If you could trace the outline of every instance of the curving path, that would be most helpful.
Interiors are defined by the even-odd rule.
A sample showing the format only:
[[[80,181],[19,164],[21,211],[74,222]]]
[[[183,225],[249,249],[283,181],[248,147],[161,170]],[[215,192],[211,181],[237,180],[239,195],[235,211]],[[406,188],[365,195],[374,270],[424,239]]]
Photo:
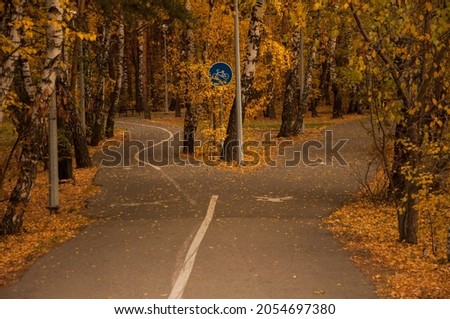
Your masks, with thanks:
[[[343,204],[359,187],[352,170],[364,169],[371,142],[358,121],[349,122],[333,127],[333,146],[342,138],[349,139],[339,152],[351,166],[330,165],[285,167],[281,165],[242,172],[205,166],[183,166],[176,161],[167,166],[161,166],[158,162],[171,156],[159,150],[166,139],[173,138],[174,128],[161,128],[137,118],[126,118],[119,121],[118,126],[130,129],[132,136],[125,137],[125,144],[131,152],[125,154],[131,164],[127,166],[105,167],[100,169],[95,181],[103,186],[102,192],[90,202],[87,214],[101,218],[75,238],[58,247],[37,261],[25,274],[21,280],[8,287],[0,288],[0,298],[375,298],[374,288],[353,263],[330,233],[321,227],[321,219]],[[110,148],[108,165],[117,165],[118,149]],[[142,165],[149,153],[154,153],[156,160],[150,165]],[[309,154],[310,161],[325,156],[319,151]],[[292,151],[298,148],[285,150],[286,158],[292,158]]]

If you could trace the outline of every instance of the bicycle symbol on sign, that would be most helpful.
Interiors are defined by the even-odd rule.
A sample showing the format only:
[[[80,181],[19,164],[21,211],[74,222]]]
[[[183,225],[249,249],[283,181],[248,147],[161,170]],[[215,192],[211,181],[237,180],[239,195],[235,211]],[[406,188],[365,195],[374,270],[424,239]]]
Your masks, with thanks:
[[[209,70],[209,74],[212,84],[216,86],[222,86],[226,85],[230,83],[232,78],[232,71],[231,67],[227,64],[223,62],[216,62],[211,66]]]
[[[218,81],[225,82],[229,79],[229,75],[223,70],[217,69],[215,74],[212,75],[212,79]]]

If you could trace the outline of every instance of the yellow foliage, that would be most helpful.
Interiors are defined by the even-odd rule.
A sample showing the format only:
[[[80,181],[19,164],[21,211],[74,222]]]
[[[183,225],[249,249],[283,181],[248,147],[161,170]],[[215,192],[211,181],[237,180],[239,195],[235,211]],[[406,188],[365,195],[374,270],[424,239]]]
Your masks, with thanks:
[[[33,260],[45,253],[51,248],[73,237],[78,233],[79,229],[89,224],[92,220],[80,214],[84,208],[86,200],[96,192],[96,188],[92,186],[92,181],[97,170],[95,167],[90,169],[83,169],[74,171],[76,182],[61,185],[60,190],[61,209],[59,214],[53,215],[49,214],[46,208],[48,197],[48,176],[46,172],[41,172],[38,176],[34,190],[25,216],[24,227],[25,231],[17,235],[0,238],[0,273],[0,285],[16,280],[19,272],[30,265]],[[0,211],[5,211],[4,204],[0,204]]]
[[[320,9],[322,6],[322,5],[321,1],[316,1],[313,6],[313,10],[315,10],[315,11]]]
[[[450,298],[450,270],[448,265],[440,263],[445,255],[445,236],[450,220],[450,216],[441,213],[445,210],[450,210],[448,196],[431,199],[431,203],[422,202],[420,222],[422,231],[420,235],[423,240],[422,245],[406,245],[397,241],[397,216],[395,208],[390,206],[373,206],[360,197],[354,202],[346,205],[324,221],[327,226],[339,240],[343,242],[345,248],[349,250],[353,260],[361,267],[365,273],[375,284],[379,297],[384,298]],[[435,249],[433,254],[432,234],[432,228],[434,233],[434,241]],[[433,229],[430,225],[431,219],[433,223]]]

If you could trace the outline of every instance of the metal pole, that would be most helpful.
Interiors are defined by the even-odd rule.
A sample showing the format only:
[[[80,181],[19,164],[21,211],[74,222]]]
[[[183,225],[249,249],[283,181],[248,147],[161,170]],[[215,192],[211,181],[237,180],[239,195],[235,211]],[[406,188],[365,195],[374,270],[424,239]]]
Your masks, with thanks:
[[[56,213],[59,208],[59,187],[58,164],[58,147],[57,124],[56,95],[56,88],[52,94],[50,103],[49,112],[49,180],[50,184],[49,189],[49,209],[52,213]]]
[[[164,50],[164,71],[165,91],[165,113],[169,113],[168,96],[168,84],[167,65],[167,49],[166,32],[168,28],[168,27],[165,23],[163,26]]]
[[[220,96],[219,113],[219,127],[222,128],[223,126],[223,91],[222,91]]]
[[[235,26],[235,56],[236,90],[236,128],[237,132],[238,152],[238,160],[237,158],[238,165],[242,165],[243,157],[243,144],[242,121],[242,108],[241,85],[240,60],[239,26],[239,15],[238,0],[234,0],[235,14],[235,20],[234,18]]]

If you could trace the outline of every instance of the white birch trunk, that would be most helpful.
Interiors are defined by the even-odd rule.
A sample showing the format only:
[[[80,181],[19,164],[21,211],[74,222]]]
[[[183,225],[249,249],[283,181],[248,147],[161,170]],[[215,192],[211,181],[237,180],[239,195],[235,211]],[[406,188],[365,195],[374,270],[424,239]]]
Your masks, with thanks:
[[[296,136],[304,132],[305,123],[304,122],[304,118],[307,111],[309,98],[311,89],[312,79],[312,75],[314,67],[314,63],[316,55],[317,48],[312,42],[309,52],[307,63],[307,67],[305,70],[304,63],[304,57],[303,44],[304,40],[303,31],[300,31],[300,43],[299,52],[295,54],[300,60],[300,74],[299,79],[300,83],[298,105],[296,119],[294,124],[292,128],[292,135]],[[318,37],[319,30],[317,24],[314,33],[312,37],[313,39]]]
[[[299,102],[298,100],[298,96],[300,81],[300,74],[302,70],[301,64],[302,54],[301,50],[302,46],[302,26],[297,26],[294,31],[292,37],[292,44],[293,60],[291,68],[288,72],[288,76],[286,82],[286,87],[284,95],[282,117],[282,121],[278,135],[278,137],[288,137],[292,135],[293,127],[293,122],[297,113],[296,107]],[[299,93],[303,95],[303,92]]]
[[[63,37],[62,19],[63,11],[60,0],[46,0],[47,11],[47,15],[49,22],[47,28],[47,54],[41,79],[40,88],[40,100],[47,102],[55,89],[55,86],[57,74],[57,69],[59,66],[62,51]],[[42,103],[41,107],[47,108],[49,103]]]
[[[35,181],[37,163],[42,153],[42,146],[45,140],[45,128],[50,100],[55,88],[56,77],[61,55],[63,39],[62,19],[63,11],[60,0],[46,0],[47,17],[49,22],[47,26],[47,53],[39,87],[39,91],[35,101],[32,105],[31,110],[23,120],[28,124],[22,144],[22,151],[19,160],[20,165],[19,176],[14,189],[11,194],[7,209],[0,227],[0,234],[7,235],[19,232],[22,226],[24,213]]]
[[[31,102],[34,102],[36,95],[36,88],[33,82],[32,77],[30,65],[28,60],[26,59],[22,59],[21,65],[22,79],[23,80],[25,89]]]
[[[1,83],[0,86],[0,124],[2,124],[4,115],[3,109],[4,105],[3,104],[5,99],[9,92],[14,76],[16,65],[19,58],[20,54],[19,50],[21,45],[21,36],[19,32],[19,29],[12,27],[10,32],[11,48],[11,53],[1,67],[0,72]],[[23,8],[25,1],[21,0],[16,6],[12,5],[13,6],[13,10],[11,18],[11,24],[21,21],[23,17]]]
[[[330,50],[329,55],[330,53],[330,79],[332,83],[334,83],[336,79],[337,76],[336,71],[336,64],[335,53],[337,42],[337,37],[336,37],[329,39],[329,44]]]
[[[245,120],[246,107],[252,97],[253,82],[256,71],[257,62],[259,57],[260,49],[261,34],[263,25],[263,20],[265,12],[265,0],[257,0],[254,6],[253,5],[247,40],[247,47],[244,64],[244,67],[241,78],[241,92],[242,114],[242,119]],[[227,129],[227,136],[224,142],[224,148],[222,151],[222,156],[224,160],[230,162],[238,158],[237,136],[236,117],[236,102],[234,102],[230,112]]]
[[[190,79],[187,79],[185,97],[185,102],[186,110],[184,122],[184,151],[190,154],[194,153],[195,147],[195,136],[197,128],[200,109],[193,104],[190,94]],[[188,64],[193,62],[195,58],[195,49],[193,29],[189,25],[186,31],[186,59]],[[192,7],[191,6],[190,0],[185,0],[185,7],[188,12],[191,12]]]
[[[257,1],[252,10],[252,11],[248,34],[248,43],[241,80],[242,84],[242,107],[243,117],[244,119],[246,105],[251,97],[251,91],[253,84],[253,80],[256,72],[256,68],[260,50],[261,35],[263,24],[263,20],[265,12],[265,0],[257,0]]]

